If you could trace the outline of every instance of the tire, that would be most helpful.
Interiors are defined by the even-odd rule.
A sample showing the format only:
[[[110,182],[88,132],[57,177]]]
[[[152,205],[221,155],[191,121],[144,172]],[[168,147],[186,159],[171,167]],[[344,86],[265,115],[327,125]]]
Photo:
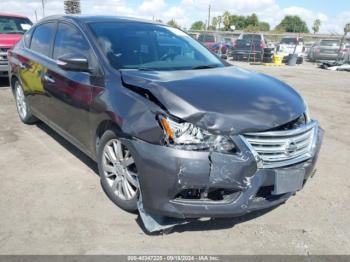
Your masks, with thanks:
[[[16,106],[19,117],[22,122],[26,124],[33,124],[39,121],[32,113],[28,104],[27,103],[22,86],[18,80],[16,80],[14,84],[14,94],[16,102]]]
[[[297,62],[297,64],[302,64],[304,60],[303,57],[298,57]]]
[[[136,165],[130,152],[126,146],[118,139],[118,132],[115,130],[108,130],[102,135],[97,149],[98,155],[98,168],[102,187],[105,192],[111,201],[124,210],[131,212],[137,211],[137,203],[139,196],[139,185]],[[124,160],[121,159],[121,154],[124,158]]]

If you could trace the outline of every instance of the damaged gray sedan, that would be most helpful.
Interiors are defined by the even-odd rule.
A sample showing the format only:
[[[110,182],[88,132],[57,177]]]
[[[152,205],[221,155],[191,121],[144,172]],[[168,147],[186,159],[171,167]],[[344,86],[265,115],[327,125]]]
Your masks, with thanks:
[[[274,78],[226,64],[195,40],[180,30],[157,23],[126,18],[86,16],[56,16],[46,18],[33,27],[9,54],[11,83],[21,120],[26,123],[42,120],[82,150],[98,163],[102,186],[109,197],[115,204],[128,211],[139,211],[147,229],[151,231],[167,227],[164,217],[177,219],[174,223],[181,223],[187,219],[206,217],[232,217],[275,206],[284,202],[304,185],[313,172],[321,143],[323,132],[316,121],[310,118],[306,104],[297,92],[286,84]],[[43,33],[52,36],[51,41],[44,37]],[[49,46],[37,48],[39,44]]]

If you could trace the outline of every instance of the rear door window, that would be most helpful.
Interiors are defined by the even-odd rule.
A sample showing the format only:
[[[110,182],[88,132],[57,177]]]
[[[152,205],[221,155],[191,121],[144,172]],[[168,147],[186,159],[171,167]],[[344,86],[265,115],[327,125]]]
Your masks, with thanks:
[[[338,46],[340,45],[340,41],[336,40],[321,40],[320,45],[323,46],[331,46],[329,47],[334,46]]]
[[[87,41],[80,31],[75,27],[71,25],[64,23],[59,23],[54,45],[53,58],[55,60],[64,55],[71,54],[79,54],[85,56],[89,60],[91,60],[91,52],[90,47]]]
[[[241,39],[247,41],[260,41],[262,40],[261,35],[255,34],[243,34],[242,36],[241,34]]]
[[[212,35],[200,35],[198,39],[200,42],[215,42],[215,37]]]
[[[52,22],[48,23],[46,23],[38,26],[34,31],[30,47],[30,49],[34,51],[44,55],[48,57],[51,57],[51,47],[52,41],[54,37],[56,25],[56,23]]]

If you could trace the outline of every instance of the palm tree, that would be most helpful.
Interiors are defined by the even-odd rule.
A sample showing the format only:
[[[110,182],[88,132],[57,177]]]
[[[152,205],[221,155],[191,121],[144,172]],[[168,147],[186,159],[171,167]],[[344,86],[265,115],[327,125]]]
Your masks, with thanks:
[[[80,0],[64,0],[64,10],[66,14],[81,14],[81,11]]]
[[[320,19],[316,19],[313,24],[312,30],[314,31],[314,34],[318,33],[320,29],[321,24],[321,20]]]

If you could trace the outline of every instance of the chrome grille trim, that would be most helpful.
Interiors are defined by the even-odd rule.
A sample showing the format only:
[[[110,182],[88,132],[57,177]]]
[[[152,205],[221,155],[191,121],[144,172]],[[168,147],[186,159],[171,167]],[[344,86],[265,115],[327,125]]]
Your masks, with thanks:
[[[8,61],[7,56],[7,51],[11,49],[9,48],[4,48],[0,47],[0,64],[7,64]]]
[[[307,160],[313,156],[313,151],[317,136],[318,125],[317,121],[312,121],[296,129],[283,131],[273,131],[263,132],[247,133],[240,136],[243,141],[253,154],[257,162],[259,168],[273,168],[286,166],[298,163]]]

